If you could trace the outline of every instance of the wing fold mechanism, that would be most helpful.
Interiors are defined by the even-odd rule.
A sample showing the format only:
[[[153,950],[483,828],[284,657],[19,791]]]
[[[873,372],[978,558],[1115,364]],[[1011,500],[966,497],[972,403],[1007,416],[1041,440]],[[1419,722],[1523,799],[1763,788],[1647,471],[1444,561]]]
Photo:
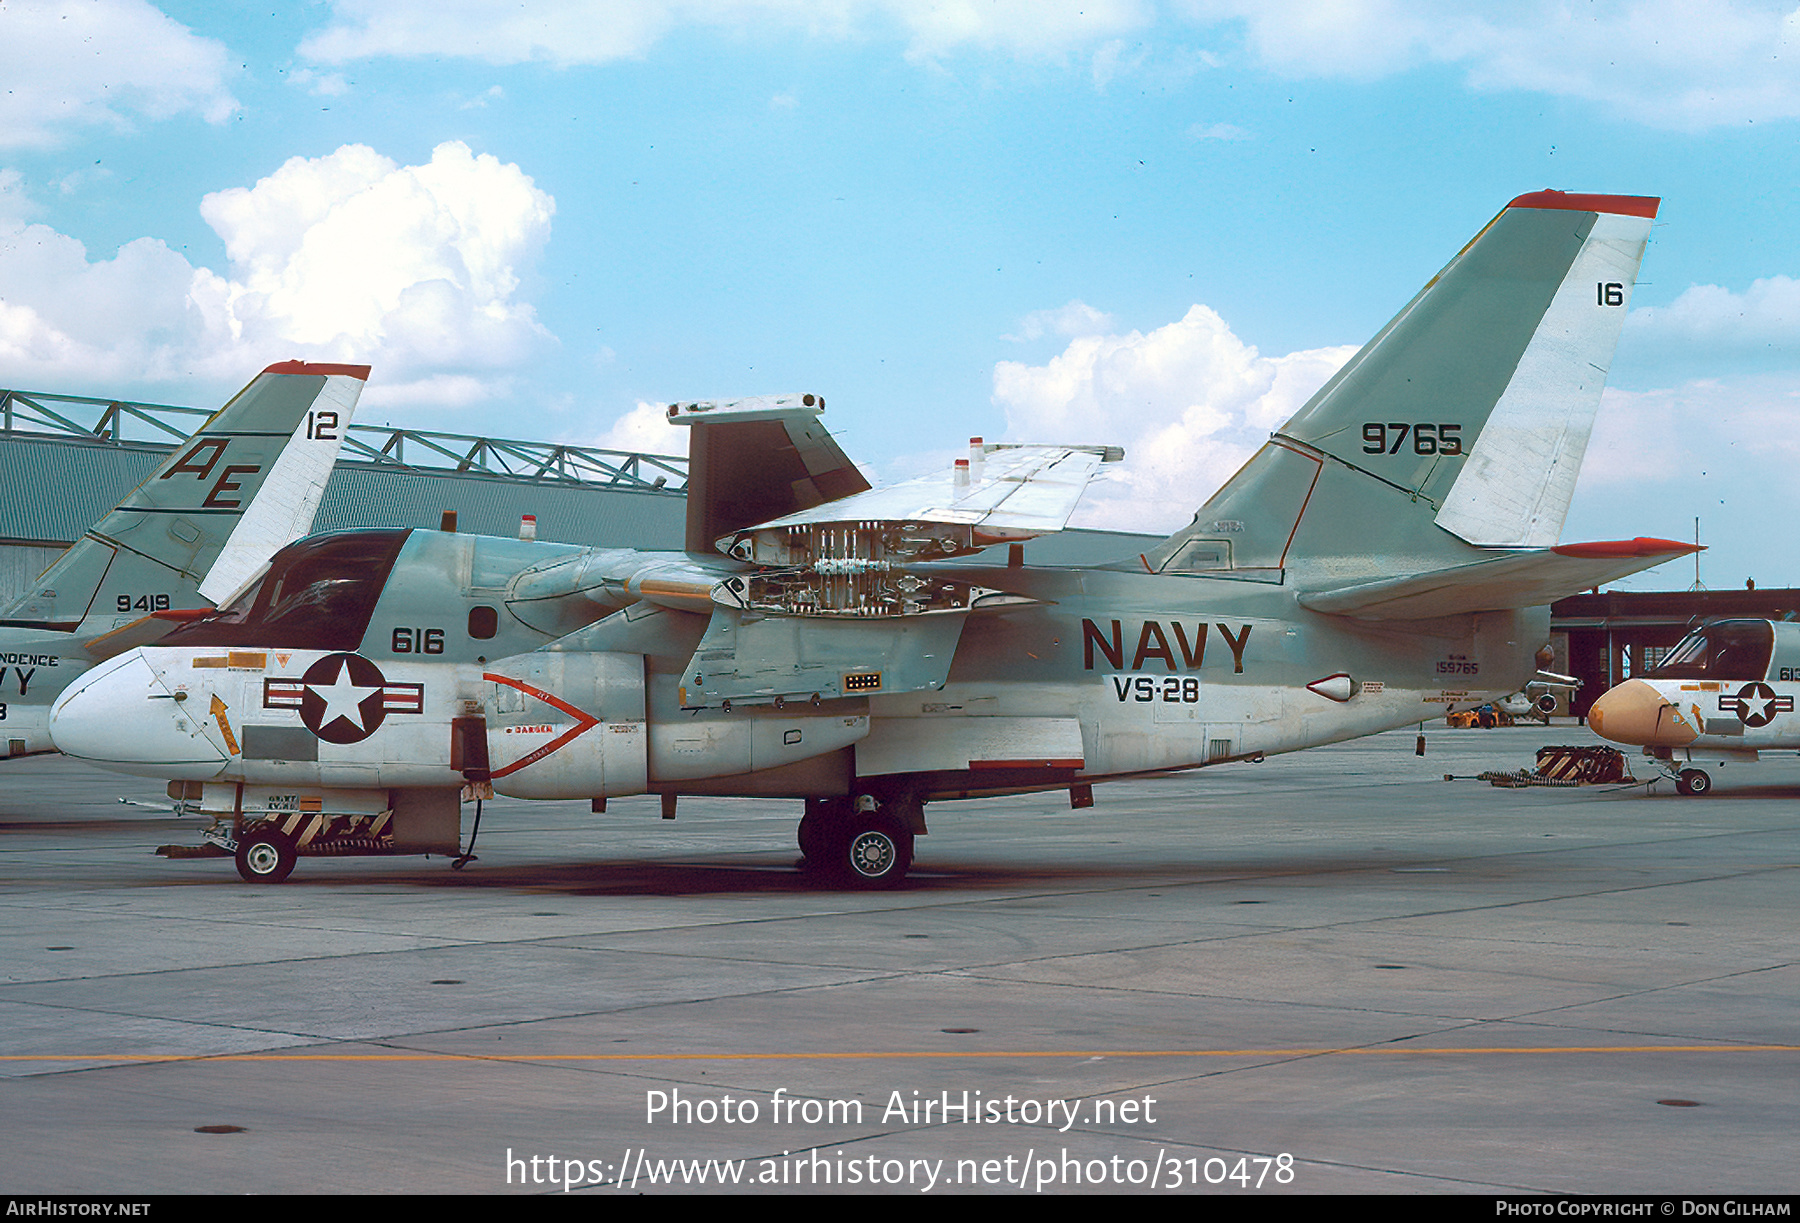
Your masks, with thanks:
[[[839,699],[933,689],[945,684],[967,616],[1038,602],[1026,596],[977,585],[928,564],[1063,529],[1100,466],[1124,458],[1118,447],[987,444],[972,438],[969,455],[947,471],[879,489],[856,491],[764,521],[730,526],[708,541],[689,540],[691,555],[704,543],[746,568],[710,584],[711,620],[684,673],[679,701],[684,708]],[[719,420],[793,417],[819,408],[808,399],[797,407],[789,402],[740,401],[727,405],[677,405],[671,415]],[[693,611],[704,569],[691,563],[677,600],[644,582],[643,596]]]
[[[986,443],[972,440],[969,459],[958,459],[952,470],[862,492],[736,531],[715,541],[721,553],[755,564],[788,566],[829,559],[935,560],[974,552],[996,543],[1017,541],[1062,530],[1101,464],[1122,461],[1124,451],[1119,447]]]
[[[1304,593],[1297,598],[1300,605],[1314,611],[1371,620],[1416,620],[1479,612],[1540,606],[1698,550],[1694,544],[1642,537],[1633,540],[1575,544],[1518,552],[1508,552],[1494,558],[1417,574]]]
[[[1123,451],[1117,447],[984,444],[974,439],[968,459],[957,460],[954,470],[856,494],[739,530],[715,541],[720,553],[758,568],[718,585],[713,596],[721,605],[788,616],[868,618],[969,611],[1007,597],[942,574],[914,571],[912,565],[972,554],[995,543],[1017,541],[1062,530],[1101,464],[1122,460]]]

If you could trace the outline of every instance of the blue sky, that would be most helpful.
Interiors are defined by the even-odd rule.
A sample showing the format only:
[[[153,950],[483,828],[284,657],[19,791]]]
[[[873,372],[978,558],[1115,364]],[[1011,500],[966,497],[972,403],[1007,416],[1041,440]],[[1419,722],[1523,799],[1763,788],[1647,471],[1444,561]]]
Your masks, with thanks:
[[[731,0],[622,3],[339,0],[275,8],[114,0],[0,3],[0,386],[215,403],[268,361],[297,356],[373,363],[363,418],[467,432],[675,449],[682,439],[653,418],[667,400],[817,390],[845,447],[882,476],[907,475],[944,460],[970,435],[1125,444],[1127,470],[1094,490],[1079,522],[1150,530],[1177,528],[1244,456],[1512,196],[1544,187],[1665,197],[1566,537],[1688,536],[1701,516],[1708,585],[1800,585],[1800,559],[1782,527],[1800,517],[1800,287],[1794,241],[1800,121],[1800,10],[1752,3],[1459,3],[1154,0]],[[1674,566],[1629,583],[1643,589],[1692,581]]]

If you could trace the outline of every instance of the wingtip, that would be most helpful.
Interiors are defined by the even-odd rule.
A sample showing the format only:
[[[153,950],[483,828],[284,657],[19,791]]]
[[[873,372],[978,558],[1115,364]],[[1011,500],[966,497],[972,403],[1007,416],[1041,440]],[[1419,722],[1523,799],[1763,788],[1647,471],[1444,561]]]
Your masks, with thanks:
[[[1510,201],[1508,207],[1586,211],[1655,218],[1661,198],[1618,195],[1570,193],[1549,189],[1521,195]]]
[[[272,364],[264,369],[264,374],[328,376],[337,375],[346,376],[367,382],[372,366],[347,364],[308,362],[295,359]]]

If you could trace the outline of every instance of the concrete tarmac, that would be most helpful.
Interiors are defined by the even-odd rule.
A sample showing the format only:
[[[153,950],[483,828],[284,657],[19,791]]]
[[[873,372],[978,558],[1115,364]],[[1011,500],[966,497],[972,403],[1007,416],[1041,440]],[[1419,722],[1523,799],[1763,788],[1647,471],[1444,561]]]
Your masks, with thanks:
[[[1671,787],[1506,790],[1442,776],[1529,767],[1539,745],[1595,741],[1576,727],[1459,731],[1433,727],[1421,760],[1409,731],[1246,765],[1096,788],[1096,807],[1072,812],[1060,794],[931,806],[909,886],[893,893],[835,892],[794,868],[798,803],[684,799],[675,823],[659,820],[657,802],[488,804],[473,865],[454,873],[441,858],[304,859],[283,886],[241,884],[229,860],[162,860],[158,843],[196,843],[199,823],[156,810],[162,787],[48,757],[0,763],[0,1183],[7,1193],[528,1192],[720,1192],[833,1192],[1793,1193],[1800,1117],[1800,763],[1792,757],[1718,771],[1712,796],[1680,799]]]

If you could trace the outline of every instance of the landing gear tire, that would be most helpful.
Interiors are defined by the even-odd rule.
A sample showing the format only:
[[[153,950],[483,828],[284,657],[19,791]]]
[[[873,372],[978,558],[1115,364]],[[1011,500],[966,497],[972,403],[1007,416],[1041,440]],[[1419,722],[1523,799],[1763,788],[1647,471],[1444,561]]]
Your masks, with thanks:
[[[1713,787],[1709,774],[1699,769],[1685,769],[1680,772],[1676,786],[1678,793],[1689,796],[1702,796],[1708,794]]]
[[[287,878],[297,861],[297,853],[291,840],[280,832],[265,828],[247,832],[239,841],[235,856],[236,868],[246,882],[272,884],[279,883]]]
[[[855,889],[873,890],[894,888],[903,883],[912,861],[914,835],[901,821],[883,812],[857,813],[844,827],[844,834],[837,847],[836,859],[837,871],[845,884]]]
[[[799,824],[797,832],[797,842],[804,859],[803,866],[809,868],[821,868],[834,859],[833,842],[842,835],[848,815],[848,803],[841,799],[807,799],[806,812]]]

